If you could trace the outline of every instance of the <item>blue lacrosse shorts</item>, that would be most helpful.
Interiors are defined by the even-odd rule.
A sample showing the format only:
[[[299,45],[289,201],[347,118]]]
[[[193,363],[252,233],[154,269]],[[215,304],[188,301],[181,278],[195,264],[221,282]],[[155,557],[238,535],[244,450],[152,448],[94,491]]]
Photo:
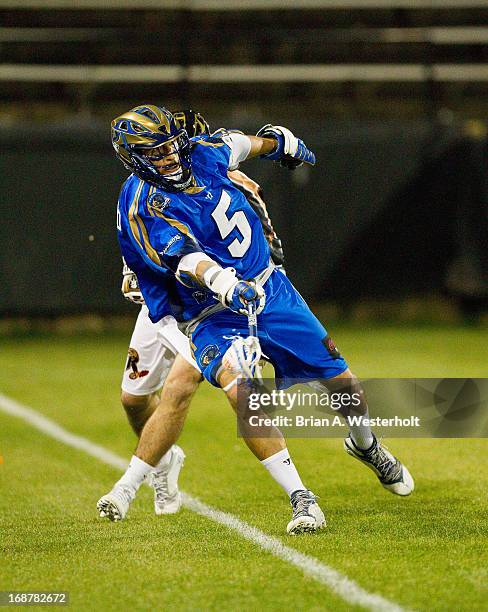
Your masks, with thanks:
[[[304,300],[286,276],[278,270],[274,270],[264,287],[266,295],[266,304],[264,309],[257,317],[258,334],[263,354],[274,365],[276,382],[279,389],[285,389],[300,381],[304,382],[312,380],[333,378],[346,370],[348,366],[324,327],[313,314]],[[244,337],[249,336],[247,317],[226,309],[211,315],[199,323],[191,335],[191,344],[194,357],[202,374],[212,385],[217,386],[216,376],[220,368],[223,355],[232,343],[233,338],[237,335]]]

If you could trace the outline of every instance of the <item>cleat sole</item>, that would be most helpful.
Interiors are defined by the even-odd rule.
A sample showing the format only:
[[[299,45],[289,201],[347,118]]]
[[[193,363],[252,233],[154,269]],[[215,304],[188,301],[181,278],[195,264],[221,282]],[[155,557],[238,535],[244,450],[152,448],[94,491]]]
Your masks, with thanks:
[[[313,533],[319,531],[325,527],[326,524],[324,520],[321,524],[317,524],[316,521],[302,521],[290,527],[290,523],[287,527],[287,533],[290,535],[299,535],[305,533]]]
[[[115,522],[120,521],[122,517],[121,516],[120,510],[113,502],[106,500],[97,502],[97,509],[99,510],[99,514],[100,518],[108,518],[110,521]]]

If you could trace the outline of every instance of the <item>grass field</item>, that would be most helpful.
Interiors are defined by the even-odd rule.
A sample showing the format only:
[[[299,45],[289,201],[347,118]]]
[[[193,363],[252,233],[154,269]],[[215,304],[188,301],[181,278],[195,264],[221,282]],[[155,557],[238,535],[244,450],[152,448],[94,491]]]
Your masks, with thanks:
[[[286,498],[236,436],[232,413],[218,392],[204,383],[195,399],[180,443],[188,456],[181,477],[181,488],[215,508],[226,511],[355,580],[360,586],[405,608],[423,610],[488,610],[487,440],[391,440],[389,446],[406,463],[416,480],[416,492],[409,498],[401,499],[387,493],[368,470],[344,454],[341,439],[290,440],[289,447],[307,485],[319,495],[328,520],[328,530],[318,535],[290,538],[283,533],[291,512]],[[356,610],[314,579],[228,529],[185,508],[175,517],[155,517],[149,488],[143,487],[125,522],[111,523],[97,519],[96,500],[110,489],[119,471],[55,440],[0,410],[0,546],[0,590],[69,590],[72,609],[275,610]],[[128,339],[122,336],[87,337],[13,338],[0,340],[0,392],[42,413],[69,430],[129,459],[135,443],[119,405],[118,390]],[[337,326],[332,335],[359,376],[485,377],[487,373],[488,330],[461,328],[392,328],[356,329]]]

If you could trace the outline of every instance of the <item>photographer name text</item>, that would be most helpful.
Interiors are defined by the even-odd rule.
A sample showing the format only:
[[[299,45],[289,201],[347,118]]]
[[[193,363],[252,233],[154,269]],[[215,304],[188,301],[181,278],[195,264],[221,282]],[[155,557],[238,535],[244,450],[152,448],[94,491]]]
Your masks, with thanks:
[[[371,417],[367,418],[360,416],[351,416],[342,418],[338,416],[332,418],[298,415],[290,416],[280,415],[272,417],[265,417],[254,414],[249,417],[248,421],[250,426],[255,427],[268,427],[272,426],[281,428],[292,427],[347,427],[353,425],[358,426],[363,425],[373,427],[420,427],[420,417],[416,416],[412,416],[401,418],[397,416],[388,418],[378,417]]]

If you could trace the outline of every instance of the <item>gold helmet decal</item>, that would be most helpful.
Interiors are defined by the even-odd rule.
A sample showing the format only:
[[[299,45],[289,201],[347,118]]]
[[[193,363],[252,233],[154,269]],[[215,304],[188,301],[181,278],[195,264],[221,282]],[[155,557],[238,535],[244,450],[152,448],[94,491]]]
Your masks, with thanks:
[[[161,108],[153,105],[143,105],[134,108],[113,120],[111,126],[112,126],[113,140],[114,145],[122,146],[123,144],[145,147],[151,147],[159,142],[154,138],[154,134],[171,136],[171,124],[172,116]]]

